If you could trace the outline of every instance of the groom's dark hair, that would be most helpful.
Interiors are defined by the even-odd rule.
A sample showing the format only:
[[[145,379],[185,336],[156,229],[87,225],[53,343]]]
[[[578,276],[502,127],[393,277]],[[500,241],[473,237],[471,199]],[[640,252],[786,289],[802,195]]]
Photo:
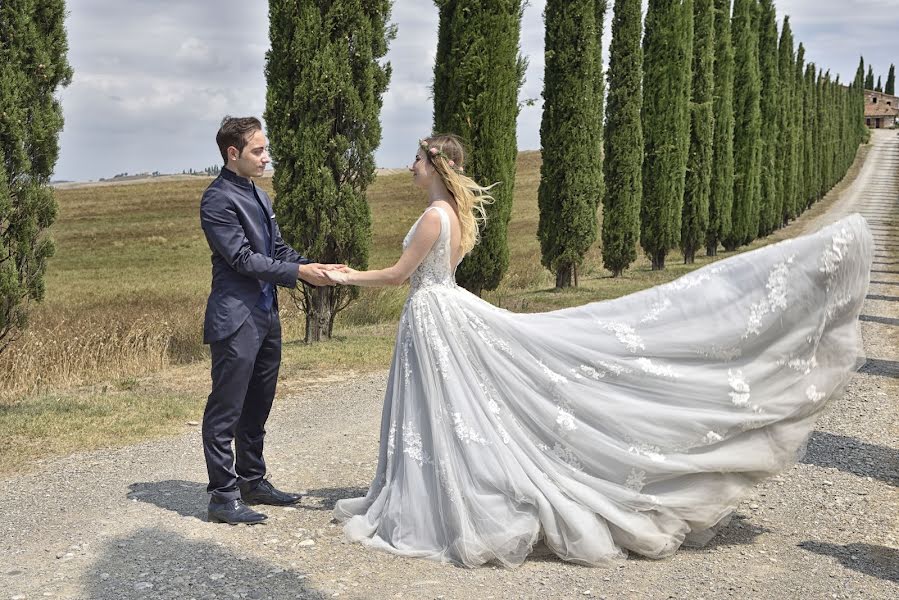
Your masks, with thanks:
[[[218,132],[216,136],[216,140],[225,165],[228,161],[227,154],[227,148],[234,146],[241,154],[247,143],[249,138],[256,130],[262,130],[261,122],[255,117],[237,117],[225,116],[222,121]]]

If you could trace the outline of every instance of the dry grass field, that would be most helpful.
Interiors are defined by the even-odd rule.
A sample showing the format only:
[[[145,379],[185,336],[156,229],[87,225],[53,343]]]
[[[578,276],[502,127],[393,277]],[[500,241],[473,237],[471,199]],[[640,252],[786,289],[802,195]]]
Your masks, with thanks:
[[[201,340],[202,314],[210,283],[209,251],[199,226],[198,203],[209,177],[58,189],[59,217],[52,230],[58,250],[49,267],[46,300],[33,309],[31,325],[21,339],[0,356],[0,472],[15,470],[37,458],[84,449],[122,444],[176,430],[187,420],[199,421],[208,385],[207,351]],[[671,254],[666,271],[652,272],[644,256],[622,276],[614,279],[602,268],[598,245],[593,248],[580,272],[580,287],[562,292],[553,291],[554,277],[540,265],[537,198],[540,158],[535,151],[519,155],[515,201],[509,235],[511,266],[500,288],[484,295],[486,300],[514,311],[543,311],[616,297],[670,280],[713,260],[701,255],[695,265],[683,265],[680,254]],[[395,324],[405,298],[406,288],[369,290],[339,317],[332,342],[310,346],[303,344],[303,319],[284,293],[281,300],[285,345],[280,390],[290,390],[306,381],[386,368],[393,348]],[[425,205],[407,174],[379,176],[369,190],[373,225],[370,267],[388,266],[399,256],[402,237]],[[830,204],[826,198],[795,223],[751,247],[794,236],[803,222]],[[846,181],[853,179],[866,151],[864,147]],[[270,191],[270,177],[260,181]]]

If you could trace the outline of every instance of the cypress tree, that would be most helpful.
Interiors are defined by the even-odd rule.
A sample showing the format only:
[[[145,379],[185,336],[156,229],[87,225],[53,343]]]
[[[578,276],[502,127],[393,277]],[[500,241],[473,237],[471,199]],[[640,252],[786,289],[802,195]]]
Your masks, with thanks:
[[[689,109],[692,51],[692,0],[650,0],[646,16],[643,50],[644,55],[642,120],[644,136],[643,191],[641,209],[641,245],[651,260],[653,270],[663,269],[667,252],[679,244],[687,156],[689,149]]]
[[[816,162],[815,155],[816,146],[815,141],[815,134],[817,111],[817,104],[815,79],[816,67],[811,62],[806,65],[804,81],[805,93],[805,104],[804,115],[805,119],[804,132],[805,136],[803,168],[804,174],[803,179],[805,187],[804,192],[804,209],[811,205],[815,198],[816,181],[815,172],[815,166]]]
[[[636,245],[640,229],[639,219],[642,191],[643,140],[640,113],[642,104],[641,89],[642,57],[641,38],[642,24],[640,0],[615,0],[613,10],[612,32],[608,73],[608,91],[604,137],[604,171],[605,193],[603,198],[602,249],[603,265],[616,277],[636,259]]]
[[[868,134],[868,128],[865,124],[865,58],[863,55],[858,62],[858,69],[855,73],[855,80],[853,84],[855,88],[856,117],[859,130],[858,139],[866,139]]]
[[[519,109],[518,93],[523,81],[527,62],[518,55],[522,6],[521,0],[499,0],[487,3],[474,0],[435,0],[439,14],[438,43],[433,86],[435,132],[454,132],[469,143],[469,151],[466,162],[466,174],[480,182],[501,184],[491,191],[494,201],[487,209],[487,220],[481,231],[481,241],[461,263],[456,273],[459,284],[476,294],[497,288],[508,267],[509,253],[506,237],[513,199],[517,152],[516,137],[516,121]]]
[[[885,93],[891,95],[895,95],[895,68],[894,64],[890,64],[889,70],[886,84],[884,90]]]
[[[733,154],[734,112],[733,86],[734,74],[734,53],[731,34],[731,0],[715,0],[715,22],[714,27],[715,49],[714,76],[714,128],[713,171],[709,205],[709,223],[706,239],[706,251],[709,256],[716,256],[719,242],[730,233],[734,186],[734,158]]]
[[[840,136],[839,121],[839,110],[840,102],[838,94],[839,77],[832,79],[828,69],[825,79],[827,90],[828,113],[829,129],[828,133],[829,137],[827,161],[825,165],[826,171],[826,181],[824,192],[828,190],[839,181],[840,177],[837,170],[838,166],[838,148],[841,140]]]
[[[759,18],[759,61],[761,82],[760,95],[761,125],[761,157],[759,215],[759,227],[757,234],[761,236],[768,235],[780,225],[782,211],[777,190],[778,168],[784,162],[777,157],[778,145],[778,128],[781,103],[778,66],[778,42],[776,16],[773,0],[761,0]]]
[[[44,278],[48,258],[54,253],[54,244],[46,232],[56,218],[57,207],[50,181],[59,153],[58,136],[63,126],[62,110],[55,96],[56,91],[72,82],[72,70],[67,60],[68,45],[64,22],[66,12],[64,0],[4,0],[0,5],[0,353],[27,327],[29,309],[32,303],[41,301],[45,293]]]
[[[873,68],[870,64],[868,67],[868,72],[865,81],[865,89],[869,90],[873,90],[875,85],[874,78]]]
[[[798,167],[795,154],[796,147],[795,108],[794,92],[795,82],[794,45],[789,16],[784,16],[778,51],[778,70],[780,85],[779,118],[778,125],[778,147],[776,161],[779,165],[777,181],[777,204],[780,209],[777,216],[781,225],[785,225],[788,221],[796,216],[795,198]]]
[[[556,288],[563,288],[577,284],[577,269],[597,235],[597,208],[602,195],[602,74],[601,39],[605,0],[548,0],[545,10],[545,51],[544,104],[540,131],[542,150],[541,178],[538,190],[539,220],[538,235],[541,245],[542,263],[556,275]]]
[[[715,47],[714,33],[715,13],[713,0],[694,0],[694,35],[693,40],[690,145],[686,178],[682,219],[681,246],[685,263],[694,263],[695,251],[705,244],[709,221],[709,204],[715,131],[713,103],[713,86]]]
[[[733,31],[735,54],[734,110],[735,118],[734,143],[735,168],[731,233],[723,240],[726,249],[732,250],[753,240],[758,232],[758,213],[760,186],[761,145],[760,82],[756,30],[753,26],[757,3],[753,0],[734,0]]]
[[[814,201],[818,200],[823,196],[824,178],[824,171],[823,166],[827,150],[826,145],[827,141],[826,118],[826,96],[824,90],[824,74],[823,69],[818,69],[814,79],[815,109],[814,148]]]
[[[807,193],[807,167],[808,137],[810,133],[807,127],[807,117],[809,100],[804,75],[806,69],[804,44],[800,42],[797,51],[797,58],[795,68],[795,85],[794,89],[797,109],[797,129],[798,133],[797,156],[798,168],[796,206],[796,215],[800,215],[806,208]]]
[[[865,95],[864,80],[865,76],[864,63],[864,58],[861,57],[858,69],[853,84],[854,88],[855,119],[858,132],[856,137],[860,141],[867,139],[868,133],[868,129],[865,123],[864,113],[865,109]]]
[[[379,114],[391,72],[390,64],[381,64],[395,31],[389,24],[390,0],[335,0],[299,3],[287,0],[269,1],[271,50],[267,53],[266,76],[268,86],[265,116],[275,165],[274,182],[279,220],[285,240],[299,251],[322,262],[342,262],[358,268],[367,267],[370,238],[370,215],[365,193],[375,174],[374,152],[381,140]],[[303,288],[303,306],[307,317],[306,341],[317,341],[331,336],[335,316],[353,298],[351,289],[336,287]]]
[[[795,179],[791,186],[793,193],[790,202],[792,212],[791,216],[795,218],[801,213],[804,207],[803,172],[803,166],[805,142],[804,124],[805,96],[803,84],[804,56],[804,47],[801,42],[797,49],[793,70],[792,97],[794,116],[792,123],[794,147],[792,151],[795,173]]]
[[[882,81],[881,77],[882,76],[878,75],[877,82],[875,85],[874,90],[878,92],[883,92]]]

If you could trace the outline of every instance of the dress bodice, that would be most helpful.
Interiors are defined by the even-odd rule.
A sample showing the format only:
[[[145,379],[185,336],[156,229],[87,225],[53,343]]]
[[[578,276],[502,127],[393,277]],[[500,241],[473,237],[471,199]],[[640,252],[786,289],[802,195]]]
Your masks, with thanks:
[[[440,216],[441,227],[439,236],[426,256],[410,277],[411,293],[423,288],[436,285],[455,286],[454,273],[455,267],[451,265],[452,255],[450,247],[451,243],[451,228],[448,213],[441,207],[433,206],[426,209],[422,216],[430,210],[435,210]],[[421,217],[410,229],[405,238],[403,244],[404,249],[408,246],[421,219]]]

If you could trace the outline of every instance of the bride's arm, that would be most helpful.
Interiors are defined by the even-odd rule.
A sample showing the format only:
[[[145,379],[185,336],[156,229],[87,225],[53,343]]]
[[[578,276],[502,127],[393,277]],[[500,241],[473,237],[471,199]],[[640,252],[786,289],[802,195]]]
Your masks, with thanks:
[[[325,272],[332,281],[340,284],[370,287],[391,286],[398,286],[404,283],[425,258],[440,235],[441,225],[440,216],[436,210],[429,210],[424,213],[417,225],[410,241],[400,258],[393,266],[382,269],[367,271],[360,271],[348,270],[346,272],[332,271]]]

